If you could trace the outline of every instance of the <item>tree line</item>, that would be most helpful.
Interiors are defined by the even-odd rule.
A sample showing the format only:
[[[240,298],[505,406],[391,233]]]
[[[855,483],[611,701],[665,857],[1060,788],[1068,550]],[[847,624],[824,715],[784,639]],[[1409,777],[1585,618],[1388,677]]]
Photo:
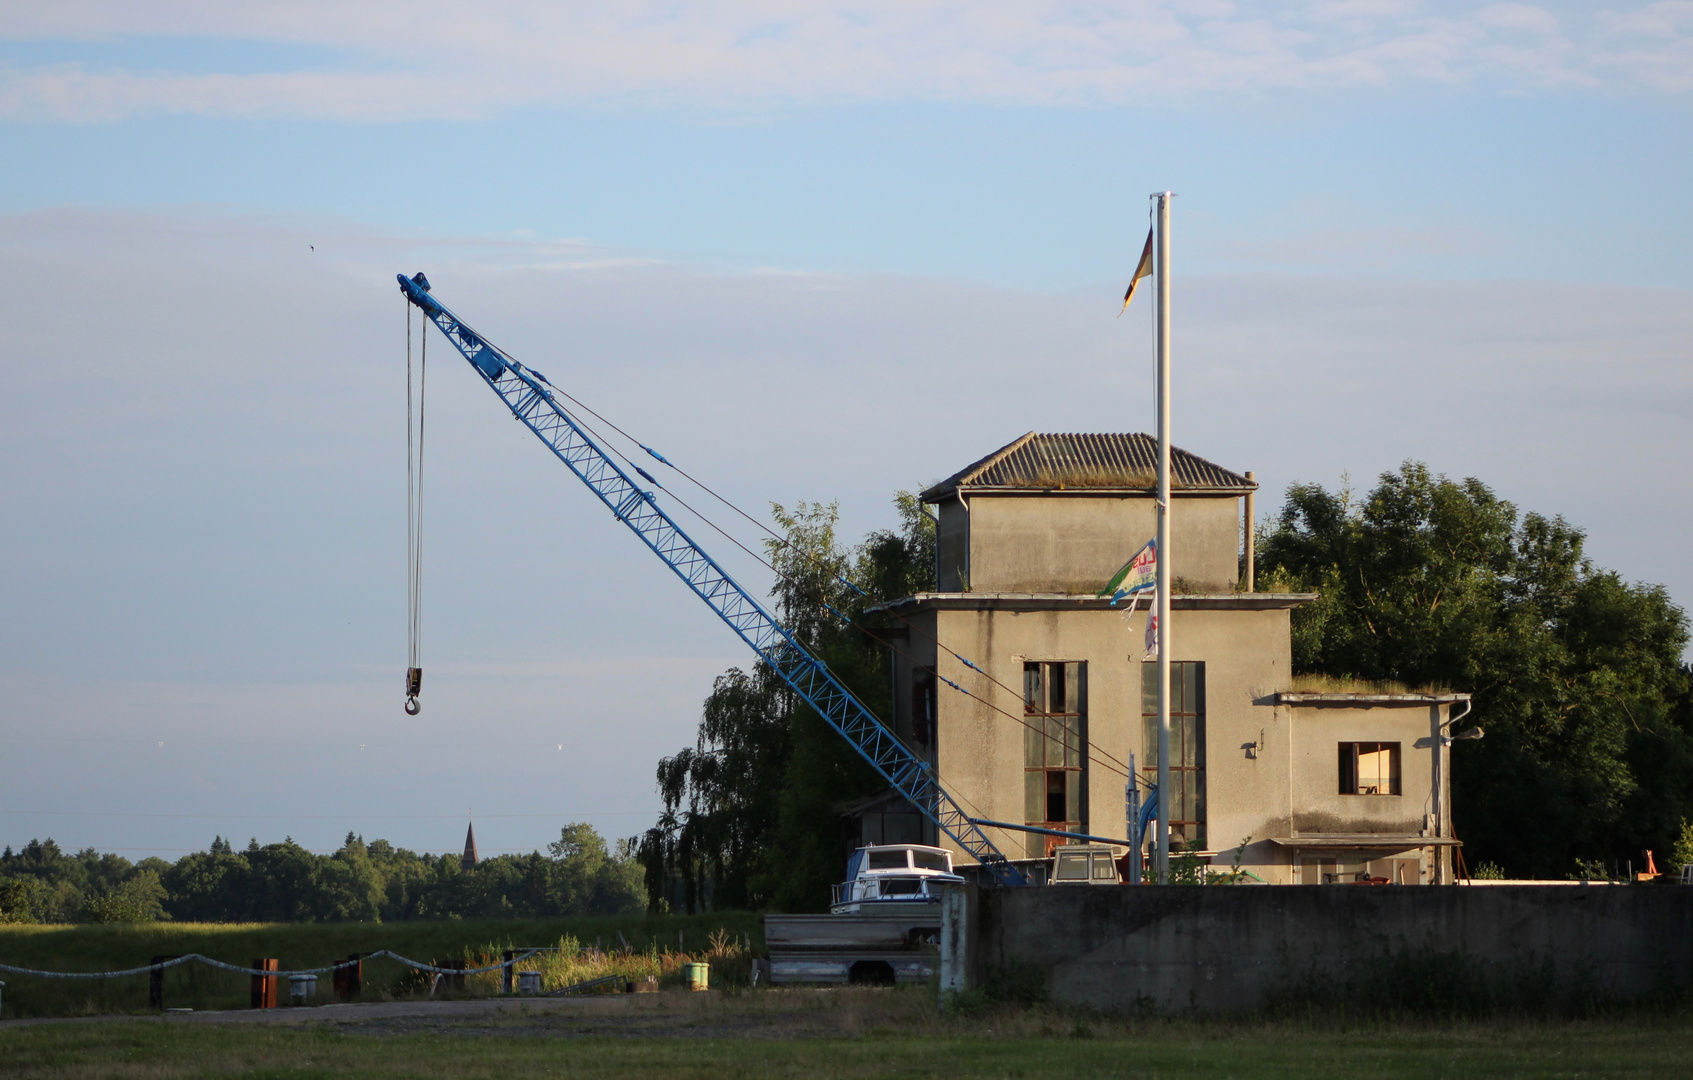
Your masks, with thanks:
[[[166,919],[214,922],[285,921],[395,921],[419,919],[608,915],[640,912],[645,896],[633,839],[620,841],[612,851],[592,826],[576,823],[565,826],[546,854],[494,856],[466,868],[459,854],[421,855],[380,839],[368,842],[350,832],[341,848],[328,856],[312,853],[291,840],[261,846],[256,839],[241,851],[219,836],[206,851],[191,853],[172,863],[153,856],[134,864],[119,855],[88,849],[67,855],[50,838],[0,853],[0,922],[139,922]]]

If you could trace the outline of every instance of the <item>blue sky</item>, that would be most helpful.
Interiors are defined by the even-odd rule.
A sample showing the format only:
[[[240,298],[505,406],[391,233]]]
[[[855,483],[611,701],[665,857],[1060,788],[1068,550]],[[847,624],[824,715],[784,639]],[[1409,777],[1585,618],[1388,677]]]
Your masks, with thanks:
[[[0,23],[0,307],[9,329],[0,399],[0,843],[53,834],[65,843],[171,855],[222,834],[332,847],[347,829],[440,851],[473,806],[485,847],[529,851],[574,819],[626,836],[651,822],[655,759],[689,742],[710,677],[741,658],[734,640],[589,504],[462,371],[440,375],[426,627],[427,711],[407,722],[394,693],[403,659],[403,342],[392,273],[427,268],[440,296],[497,341],[633,429],[676,451],[747,505],[838,498],[849,535],[887,524],[890,493],[948,473],[1027,430],[1150,430],[1146,311],[1112,319],[1154,189],[1176,189],[1178,443],[1264,481],[1266,513],[1291,481],[1368,481],[1407,457],[1485,480],[1525,509],[1564,514],[1587,531],[1597,561],[1688,601],[1693,333],[1693,3],[1447,4],[1400,0],[1059,4],[468,5],[443,3],[6,5]]]

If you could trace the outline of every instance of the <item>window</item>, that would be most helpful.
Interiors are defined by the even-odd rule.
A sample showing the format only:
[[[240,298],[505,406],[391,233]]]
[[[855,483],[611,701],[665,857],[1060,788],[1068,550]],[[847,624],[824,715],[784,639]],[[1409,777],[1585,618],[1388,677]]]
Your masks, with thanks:
[[[909,869],[908,855],[905,850],[883,851],[872,850],[868,854],[868,868],[872,870],[881,869]]]
[[[1401,795],[1400,758],[1400,744],[1379,742],[1339,743],[1339,793],[1343,795]]]
[[[1086,831],[1086,664],[1081,662],[1026,662],[1024,666],[1025,766],[1025,825],[1071,832]],[[1043,858],[1062,841],[1057,837],[1028,834],[1028,858]]]
[[[934,673],[931,669],[920,668],[914,670],[912,684],[911,730],[913,743],[918,747],[927,748],[935,742],[936,702],[936,686]]]
[[[1170,807],[1170,829],[1173,843],[1178,837],[1194,847],[1204,848],[1206,840],[1205,723],[1205,691],[1204,662],[1195,661],[1175,661],[1171,663],[1170,740],[1170,782],[1172,789],[1166,804]],[[1143,773],[1151,784],[1157,783],[1158,761],[1158,683],[1156,662],[1142,664],[1142,706],[1144,733]]]
[[[950,856],[945,853],[917,851],[911,851],[913,865],[918,868],[947,872],[951,872]]]

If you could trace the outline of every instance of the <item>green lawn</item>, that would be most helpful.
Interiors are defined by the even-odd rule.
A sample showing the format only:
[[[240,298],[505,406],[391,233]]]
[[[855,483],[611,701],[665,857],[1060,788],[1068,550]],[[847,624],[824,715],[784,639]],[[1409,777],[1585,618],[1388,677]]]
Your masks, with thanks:
[[[708,949],[713,930],[737,942],[749,938],[755,948],[763,943],[759,916],[742,912],[692,916],[419,922],[290,924],[200,924],[167,922],[113,925],[0,925],[0,963],[52,971],[118,970],[148,964],[154,955],[197,953],[243,966],[260,957],[278,957],[284,970],[324,966],[354,953],[387,949],[420,961],[473,958],[513,947],[557,944],[567,934],[586,946],[618,947],[618,931],[636,952],[700,953]],[[148,976],[144,974],[108,980],[55,980],[0,972],[6,984],[0,1004],[0,1018],[85,1015],[140,1011],[147,1007]],[[204,1009],[244,1007],[249,993],[248,978],[190,963],[166,970],[166,1005]],[[401,992],[408,968],[386,959],[365,964],[366,999]],[[321,993],[329,992],[329,978],[323,977]]]
[[[948,1078],[1073,1076],[1194,1077],[1464,1077],[1687,1077],[1693,1054],[1693,1025],[1684,1020],[1617,1020],[1556,1024],[1322,1027],[1300,1024],[1141,1021],[1119,1023],[1043,1010],[882,1025],[861,1011],[856,1031],[772,1037],[770,1030],[739,1037],[677,1035],[645,1038],[600,1034],[595,1026],[566,1021],[552,1029],[444,1028],[433,1033],[365,1034],[326,1029],[123,1020],[0,1028],[0,1076],[21,1078],[225,1076],[280,1077],[501,1077],[548,1074],[578,1078],[792,1077],[807,1080],[887,1076]]]

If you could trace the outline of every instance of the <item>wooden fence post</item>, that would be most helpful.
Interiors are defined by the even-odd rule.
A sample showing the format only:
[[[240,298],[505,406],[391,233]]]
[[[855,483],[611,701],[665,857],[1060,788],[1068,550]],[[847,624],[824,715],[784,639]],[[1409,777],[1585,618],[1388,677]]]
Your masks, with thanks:
[[[155,1010],[164,1010],[164,979],[165,969],[162,965],[167,961],[177,959],[179,955],[154,955],[149,962],[153,965],[149,975],[149,1007]]]
[[[514,960],[517,954],[514,950],[507,950],[502,952],[502,961],[505,965],[502,970],[502,993],[509,994],[514,993],[514,986],[515,976],[514,971],[515,965]]]

